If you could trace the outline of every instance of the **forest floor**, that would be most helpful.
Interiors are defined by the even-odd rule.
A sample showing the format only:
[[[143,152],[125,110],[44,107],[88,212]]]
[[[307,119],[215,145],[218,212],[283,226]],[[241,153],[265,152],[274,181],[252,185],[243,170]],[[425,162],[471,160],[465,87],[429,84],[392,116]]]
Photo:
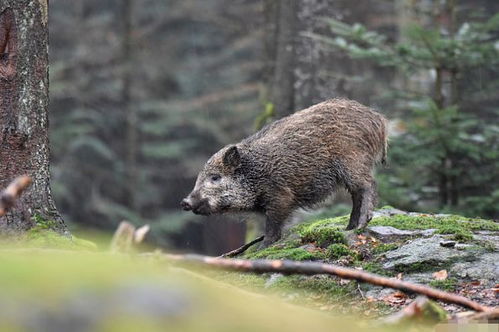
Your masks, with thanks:
[[[254,248],[244,254],[244,258],[258,258],[320,261],[363,270],[390,277],[428,285],[465,296],[487,306],[499,306],[499,223],[489,220],[462,217],[457,215],[409,213],[388,206],[376,211],[373,219],[364,232],[344,232],[349,216],[310,221],[290,228],[282,240],[270,247],[262,250]],[[217,273],[213,277],[257,292],[274,293],[289,302],[302,304],[325,312],[360,315],[369,318],[376,318],[400,310],[415,298],[398,291],[359,283],[330,276],[286,276],[278,274],[250,275],[231,272]],[[457,306],[440,303],[450,314],[465,310]]]
[[[161,331],[165,330],[198,331],[232,331],[236,329],[256,330],[269,329],[279,331],[325,330],[332,326],[353,331],[377,328],[386,332],[386,326],[373,321],[406,307],[414,298],[401,292],[324,275],[315,276],[268,274],[259,275],[236,272],[224,272],[203,268],[183,268],[172,264],[164,254],[134,255],[99,251],[91,241],[62,237],[51,231],[47,221],[38,220],[36,225],[17,246],[10,242],[0,248],[0,283],[4,290],[0,296],[0,330],[101,331]],[[266,249],[250,248],[242,257],[250,259],[266,258],[325,262],[359,269],[386,276],[429,285],[463,295],[487,306],[499,306],[498,292],[499,260],[499,223],[490,220],[476,219],[453,215],[409,213],[388,207],[377,210],[368,228],[364,232],[344,231],[349,216],[309,221],[290,227],[281,241]],[[441,304],[450,314],[464,310],[456,306]],[[105,247],[110,244],[106,238]]]

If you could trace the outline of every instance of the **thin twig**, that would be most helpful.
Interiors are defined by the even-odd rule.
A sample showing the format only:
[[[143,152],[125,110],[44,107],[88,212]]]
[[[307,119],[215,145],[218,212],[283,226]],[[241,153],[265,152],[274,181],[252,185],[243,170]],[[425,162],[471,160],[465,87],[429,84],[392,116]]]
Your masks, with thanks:
[[[366,299],[363,292],[362,291],[360,287],[360,284],[357,284],[357,289],[359,292],[363,300],[364,300]]]
[[[422,294],[432,299],[448,303],[456,304],[480,312],[484,312],[492,310],[494,308],[487,307],[462,296],[435,289],[427,286],[389,278],[383,277],[359,270],[316,262],[299,262],[287,260],[257,260],[229,259],[196,255],[166,255],[166,258],[183,263],[191,263],[209,266],[220,269],[257,273],[269,273],[296,274],[312,275],[323,274],[334,275],[344,279],[351,279],[375,285],[396,289],[408,293]]]
[[[13,207],[16,201],[20,196],[25,189],[30,185],[32,181],[29,176],[22,176],[15,179],[5,190],[0,193],[0,217],[5,215],[9,209]]]
[[[234,257],[244,252],[249,248],[255,244],[264,240],[264,236],[260,236],[254,240],[242,246],[241,247],[226,253],[219,256],[217,257],[220,258]]]

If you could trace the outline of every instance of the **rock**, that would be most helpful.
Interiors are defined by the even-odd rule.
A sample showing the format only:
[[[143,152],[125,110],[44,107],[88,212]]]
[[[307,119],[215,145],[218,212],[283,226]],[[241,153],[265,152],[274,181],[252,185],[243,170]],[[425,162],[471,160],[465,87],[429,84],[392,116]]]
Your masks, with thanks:
[[[458,250],[464,250],[470,248],[474,247],[472,246],[474,245],[467,244],[457,243],[459,244],[455,244],[454,248]]]
[[[418,236],[431,236],[436,231],[435,229],[419,230],[403,230],[390,226],[372,226],[367,229],[368,233],[372,236],[383,241],[390,241]]]
[[[486,231],[479,231],[474,234],[474,239],[478,241],[488,243],[494,250],[498,251],[499,249],[499,236],[498,232]]]
[[[471,255],[471,252],[459,251],[452,248],[447,248],[440,246],[440,242],[442,242],[443,238],[437,235],[430,238],[419,238],[412,241],[407,244],[402,246],[395,250],[387,252],[384,256],[388,259],[382,268],[388,269],[399,268],[411,270],[413,265],[418,265],[431,264],[437,266],[446,263],[450,263],[461,258],[461,259]]]
[[[431,236],[438,230],[434,229],[428,229],[424,230],[417,231],[418,233],[418,235],[424,236],[426,237]]]
[[[456,241],[448,240],[444,240],[440,242],[440,246],[445,247],[455,247],[456,243]]]
[[[386,208],[388,209],[382,208],[384,209],[381,209],[373,211],[373,218],[382,217],[388,217],[396,215],[404,214],[408,214],[405,211],[394,208]]]
[[[391,226],[374,226],[368,228],[368,232],[373,236],[379,239],[383,240],[387,240],[395,238],[405,237],[409,237],[413,235],[414,235],[414,231],[402,230],[396,228]]]
[[[482,255],[477,259],[471,262],[462,262],[454,264],[449,272],[461,278],[468,278],[474,280],[482,280],[486,284],[493,284],[499,280],[499,252],[494,252],[492,253],[486,253]]]
[[[313,252],[319,249],[313,244],[309,243],[310,244],[306,244],[299,247],[301,249],[303,249],[309,252]]]

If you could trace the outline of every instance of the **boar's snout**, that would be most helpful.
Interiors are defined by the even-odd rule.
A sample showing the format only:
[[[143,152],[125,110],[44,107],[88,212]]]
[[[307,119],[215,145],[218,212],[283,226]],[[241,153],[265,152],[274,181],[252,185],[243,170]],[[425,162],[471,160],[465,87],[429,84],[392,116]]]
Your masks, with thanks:
[[[207,199],[201,199],[198,194],[190,194],[190,195],[183,199],[181,203],[181,207],[186,211],[193,211],[193,213],[203,215],[209,215],[211,212],[211,210]]]
[[[184,211],[188,211],[192,210],[192,206],[190,201],[189,198],[184,198],[181,202],[180,204],[182,208]]]

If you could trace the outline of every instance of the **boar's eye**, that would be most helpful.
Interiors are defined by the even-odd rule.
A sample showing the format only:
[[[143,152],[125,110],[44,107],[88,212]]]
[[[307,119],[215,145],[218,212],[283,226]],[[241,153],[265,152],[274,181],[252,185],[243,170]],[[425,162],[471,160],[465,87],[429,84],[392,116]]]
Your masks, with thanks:
[[[210,181],[215,183],[220,181],[221,180],[221,176],[218,174],[212,174],[214,175],[210,175]]]

